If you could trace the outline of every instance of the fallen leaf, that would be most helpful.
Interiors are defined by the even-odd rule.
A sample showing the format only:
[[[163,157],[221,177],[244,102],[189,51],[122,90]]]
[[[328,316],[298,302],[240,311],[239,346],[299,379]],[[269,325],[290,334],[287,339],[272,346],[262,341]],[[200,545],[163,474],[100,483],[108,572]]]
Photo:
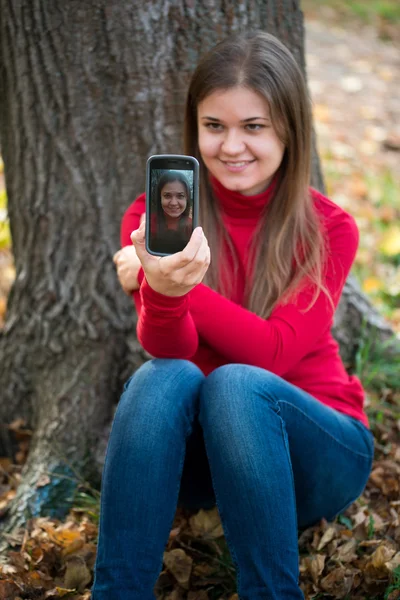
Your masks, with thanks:
[[[319,551],[333,539],[336,534],[336,529],[333,527],[329,527],[324,533],[321,539],[317,548],[318,552]]]
[[[14,600],[19,593],[20,589],[16,584],[16,583],[11,580],[0,580],[0,600]]]
[[[391,573],[400,566],[400,552],[399,552],[394,556],[391,559],[385,563],[386,567],[390,573]]]
[[[92,576],[84,560],[81,557],[75,556],[68,559],[66,566],[66,571],[64,577],[64,584],[66,588],[72,588],[76,589],[82,594],[85,588],[91,580]]]
[[[332,571],[325,577],[321,580],[320,585],[323,590],[336,598],[343,598],[351,592],[355,573],[344,567],[338,567]]]
[[[224,534],[217,507],[207,511],[203,509],[200,510],[189,519],[190,525],[194,535],[197,537],[201,537],[205,539],[216,539],[222,537]]]
[[[326,557],[326,555],[319,554],[312,556],[304,558],[304,565],[306,569],[310,574],[315,584],[317,584],[318,580],[324,569]]]
[[[357,543],[355,539],[351,539],[337,548],[336,552],[331,557],[331,559],[339,561],[343,563],[347,563],[351,562],[356,559],[357,559],[357,555],[355,551],[357,547]]]
[[[53,588],[55,589],[50,590],[45,593],[45,598],[62,598],[62,597],[75,591],[75,589],[69,589],[58,587]]]
[[[189,581],[191,574],[193,562],[193,559],[185,553],[183,549],[178,548],[164,553],[164,563],[166,567],[171,573],[182,587],[188,589],[189,585]]]
[[[367,562],[364,568],[365,575],[368,582],[381,579],[386,579],[388,576],[388,569],[386,565],[394,555],[396,551],[396,549],[386,543],[383,543],[376,549]]]

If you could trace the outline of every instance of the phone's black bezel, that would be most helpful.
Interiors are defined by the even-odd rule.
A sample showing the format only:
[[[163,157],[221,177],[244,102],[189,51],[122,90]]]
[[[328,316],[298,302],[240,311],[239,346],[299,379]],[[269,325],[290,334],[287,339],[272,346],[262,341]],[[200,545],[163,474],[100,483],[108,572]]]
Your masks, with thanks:
[[[193,170],[193,207],[192,220],[193,230],[198,226],[199,198],[199,163],[195,157],[183,155],[173,155],[166,154],[164,155],[153,155],[148,158],[146,166],[146,217],[145,240],[145,246],[148,253],[157,256],[169,256],[171,253],[162,253],[151,250],[150,245],[150,219],[148,218],[150,214],[151,192],[151,169]],[[193,168],[188,169],[189,163]]]

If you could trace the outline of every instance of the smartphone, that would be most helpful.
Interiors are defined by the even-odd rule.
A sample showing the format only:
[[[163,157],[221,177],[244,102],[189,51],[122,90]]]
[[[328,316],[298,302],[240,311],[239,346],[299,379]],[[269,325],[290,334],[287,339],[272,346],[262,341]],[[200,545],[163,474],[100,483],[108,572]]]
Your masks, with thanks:
[[[183,250],[189,241],[193,231],[198,225],[199,189],[199,164],[195,157],[180,155],[154,155],[148,158],[146,169],[146,230],[145,234],[146,250],[151,254],[158,256],[166,256]]]

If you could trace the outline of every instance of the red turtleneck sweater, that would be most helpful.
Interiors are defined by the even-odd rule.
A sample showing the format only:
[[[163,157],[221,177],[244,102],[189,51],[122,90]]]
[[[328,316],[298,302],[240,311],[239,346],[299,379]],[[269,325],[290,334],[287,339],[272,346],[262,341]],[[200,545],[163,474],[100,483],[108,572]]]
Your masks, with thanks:
[[[338,345],[331,335],[332,311],[325,295],[321,293],[312,308],[305,313],[300,311],[309,305],[310,296],[302,291],[292,303],[275,307],[268,319],[263,319],[242,306],[245,283],[249,270],[247,247],[251,239],[262,210],[271,198],[272,185],[263,193],[249,197],[227,190],[218,181],[213,180],[214,193],[221,206],[223,219],[237,252],[240,264],[232,297],[228,299],[203,284],[197,285],[190,293],[180,297],[168,297],[153,291],[140,271],[139,275],[140,291],[132,293],[138,315],[137,335],[142,347],[154,357],[190,359],[207,375],[216,368],[227,363],[243,363],[266,369],[304,390],[326,405],[360,420],[368,427],[368,418],[363,410],[364,394],[359,378],[347,374],[338,352]],[[316,190],[311,189],[315,207],[322,218],[329,246],[329,271],[325,282],[336,306],[355,256],[358,244],[358,230],[354,220],[350,215]],[[145,194],[141,194],[126,211],[121,226],[121,246],[131,245],[130,233],[139,227],[140,214],[145,213]],[[231,272],[230,265],[224,265],[223,270]]]

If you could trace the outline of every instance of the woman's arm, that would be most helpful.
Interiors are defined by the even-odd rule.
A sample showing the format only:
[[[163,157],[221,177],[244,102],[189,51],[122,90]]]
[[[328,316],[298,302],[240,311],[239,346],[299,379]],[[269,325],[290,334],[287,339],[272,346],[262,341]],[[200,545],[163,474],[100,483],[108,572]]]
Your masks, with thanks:
[[[191,358],[197,350],[198,344],[198,337],[195,325],[189,311],[189,300],[188,295],[177,297],[164,296],[153,290],[148,284],[144,277],[143,269],[140,269],[138,279],[141,288],[132,294],[138,316],[137,331],[137,337],[143,348],[153,356],[159,358]],[[126,210],[121,226],[121,246],[123,247],[131,244],[130,234],[139,227],[141,215],[145,213],[145,195],[143,194]]]
[[[321,293],[312,308],[304,313],[300,311],[308,307],[312,295],[305,291],[299,294],[296,300],[286,305],[276,307],[268,319],[264,319],[231,301],[201,283],[190,292],[190,312],[195,322],[198,334],[229,361],[262,367],[281,376],[287,372],[303,357],[312,351],[317,341],[332,325],[333,311],[325,294]],[[349,215],[346,220],[330,232],[330,241],[331,251],[327,270],[326,285],[330,292],[335,306],[338,304],[342,290],[356,253],[359,238],[357,226]]]

